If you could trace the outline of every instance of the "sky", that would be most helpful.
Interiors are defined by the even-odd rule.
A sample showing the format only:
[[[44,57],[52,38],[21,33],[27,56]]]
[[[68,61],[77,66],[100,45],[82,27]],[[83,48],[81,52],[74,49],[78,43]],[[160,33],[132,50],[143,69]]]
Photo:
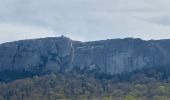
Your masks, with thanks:
[[[105,39],[118,38],[124,38],[128,37],[141,38],[146,40],[151,39],[165,39],[170,38],[170,0],[0,0],[0,43],[24,39],[40,38],[49,37],[55,37],[63,35],[68,37],[74,40],[85,41],[101,40]]]

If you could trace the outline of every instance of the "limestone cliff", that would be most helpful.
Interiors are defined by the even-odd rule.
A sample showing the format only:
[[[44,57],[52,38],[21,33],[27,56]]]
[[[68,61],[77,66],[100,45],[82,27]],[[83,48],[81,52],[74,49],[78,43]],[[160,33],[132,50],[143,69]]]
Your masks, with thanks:
[[[25,40],[8,43],[0,44],[0,71],[29,71],[38,72],[42,71],[43,72],[47,71],[60,72],[68,72],[77,69],[86,72],[92,71],[96,71],[99,73],[105,73],[113,75],[118,74],[125,72],[130,72],[134,70],[149,67],[159,66],[170,65],[170,40],[152,40],[146,41],[139,39],[128,38],[122,39],[112,39],[99,41],[85,42],[74,41],[68,38],[64,37],[58,37],[54,38],[47,38],[43,39]]]

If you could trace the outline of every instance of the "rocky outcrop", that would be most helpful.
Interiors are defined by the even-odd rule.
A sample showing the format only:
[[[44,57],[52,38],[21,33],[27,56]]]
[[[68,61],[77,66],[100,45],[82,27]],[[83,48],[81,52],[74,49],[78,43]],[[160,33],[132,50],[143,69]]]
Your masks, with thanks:
[[[128,38],[124,39],[115,39],[105,40],[99,41],[85,42],[74,41],[68,38],[64,37],[58,37],[54,38],[50,38],[30,40],[16,41],[17,42],[5,43],[0,45],[0,71],[7,71],[5,70],[14,71],[23,71],[44,72],[48,71],[59,72],[67,72],[72,71],[76,69],[86,72],[92,72],[94,71],[100,73],[105,73],[113,75],[118,74],[125,72],[130,72],[134,70],[149,67],[159,66],[170,65],[170,40],[152,40],[146,41],[139,39]]]
[[[31,40],[19,41],[11,43],[6,43],[1,45],[0,48],[0,69],[1,71],[6,70],[15,70],[34,71],[40,71],[44,70],[49,71],[47,70],[57,71],[67,68],[71,63],[71,58],[73,53],[72,43],[70,39],[62,37],[63,38],[51,38],[43,39]]]

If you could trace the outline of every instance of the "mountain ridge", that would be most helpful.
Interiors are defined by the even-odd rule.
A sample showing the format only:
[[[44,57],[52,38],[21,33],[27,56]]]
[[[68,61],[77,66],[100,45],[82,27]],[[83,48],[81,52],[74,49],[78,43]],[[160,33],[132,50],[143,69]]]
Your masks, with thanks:
[[[61,73],[68,73],[72,71],[80,71],[84,73],[93,73],[114,75],[129,72],[140,69],[150,67],[159,66],[170,65],[170,39],[160,40],[144,40],[137,38],[113,39],[86,42],[76,41],[70,39],[62,36],[63,37],[55,37],[35,39],[23,40],[12,42],[4,43],[0,45],[0,72],[7,71],[21,71],[31,72],[35,74],[42,73],[52,72]]]

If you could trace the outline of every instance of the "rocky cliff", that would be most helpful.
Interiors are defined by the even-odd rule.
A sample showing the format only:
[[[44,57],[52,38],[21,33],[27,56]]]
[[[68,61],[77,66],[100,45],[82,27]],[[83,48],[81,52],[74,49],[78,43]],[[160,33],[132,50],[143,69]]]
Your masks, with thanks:
[[[139,39],[128,38],[122,39],[112,39],[99,41],[85,42],[74,41],[68,38],[64,37],[57,37],[55,38],[36,39],[32,40],[25,40],[13,42],[1,44],[0,47],[0,72],[7,71],[20,71],[41,72],[45,72],[49,71],[58,72],[69,72],[74,70],[78,70],[86,72],[94,71],[100,73],[106,73],[111,75],[118,74],[125,72],[131,72],[131,71],[143,68],[158,66],[170,65],[170,40],[151,40],[147,41]]]

